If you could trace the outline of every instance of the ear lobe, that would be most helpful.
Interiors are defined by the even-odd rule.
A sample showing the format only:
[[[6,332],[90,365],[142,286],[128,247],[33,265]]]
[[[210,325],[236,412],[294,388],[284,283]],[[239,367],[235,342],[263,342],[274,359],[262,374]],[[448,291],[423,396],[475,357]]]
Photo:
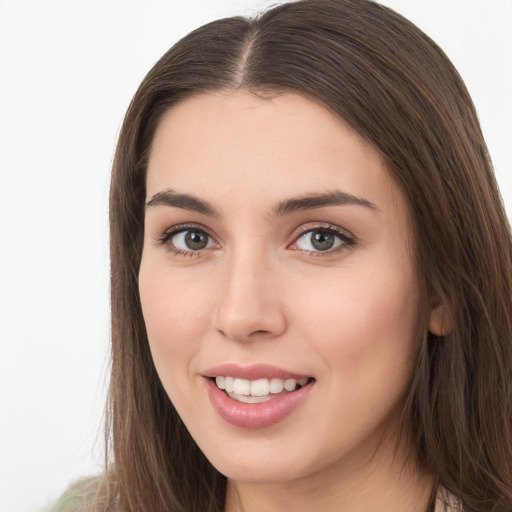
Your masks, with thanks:
[[[429,331],[433,334],[437,336],[444,336],[448,334],[452,331],[452,320],[450,312],[447,306],[441,304],[434,307],[431,311],[429,318]]]

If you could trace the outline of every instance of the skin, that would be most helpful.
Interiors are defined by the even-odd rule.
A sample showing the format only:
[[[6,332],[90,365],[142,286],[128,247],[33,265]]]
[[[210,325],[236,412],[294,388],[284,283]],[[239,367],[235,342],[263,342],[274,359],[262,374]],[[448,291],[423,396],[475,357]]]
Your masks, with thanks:
[[[420,316],[417,278],[410,250],[409,215],[406,199],[389,175],[377,151],[344,123],[318,104],[291,92],[264,100],[240,91],[202,94],[182,102],[165,113],[155,135],[147,173],[147,202],[168,189],[206,201],[216,210],[216,216],[166,204],[146,206],[144,247],[139,278],[140,296],[153,358],[164,388],[198,445],[216,468],[228,477],[227,510],[262,511],[398,511],[425,510],[432,487],[432,476],[423,473],[406,458],[410,446],[397,443],[398,420],[411,379],[417,351]],[[314,377],[315,383],[305,401],[290,416],[270,427],[255,430],[232,426],[216,413],[206,393],[204,373],[213,366],[228,362],[243,364],[264,363]],[[276,215],[274,205],[292,198],[336,190],[364,200],[369,204],[334,204]],[[165,234],[182,223],[209,234],[207,248],[176,255],[176,249],[187,249],[182,237]],[[328,226],[341,230],[332,250],[321,251],[312,246],[310,235],[302,232]],[[430,320],[433,327],[440,324],[435,309]]]

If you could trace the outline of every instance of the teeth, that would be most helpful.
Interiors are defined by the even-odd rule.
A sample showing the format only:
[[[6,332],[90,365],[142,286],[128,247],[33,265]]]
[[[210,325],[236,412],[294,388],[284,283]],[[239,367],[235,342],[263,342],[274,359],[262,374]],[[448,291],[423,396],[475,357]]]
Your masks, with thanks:
[[[294,391],[297,383],[295,379],[286,379],[284,383],[284,388],[288,391]]]
[[[251,381],[250,386],[250,395],[255,396],[265,396],[269,394],[270,390],[270,385],[268,379],[258,379],[260,380]]]
[[[251,382],[247,380],[243,379],[236,378],[234,381],[233,390],[234,393],[240,395],[247,395],[247,396],[251,394]]]
[[[278,378],[266,379],[259,379],[254,381],[226,376],[217,376],[215,379],[216,384],[219,389],[224,390],[229,394],[233,394],[245,396],[258,397],[264,397],[270,394],[279,394],[284,390],[291,392],[305,385],[309,382],[309,378],[298,379],[282,379]]]
[[[225,377],[224,381],[225,383],[225,390],[232,393],[234,390],[234,379],[231,377]]]
[[[270,382],[270,393],[279,393],[283,391],[284,387],[284,383],[283,379],[276,378],[272,378]]]

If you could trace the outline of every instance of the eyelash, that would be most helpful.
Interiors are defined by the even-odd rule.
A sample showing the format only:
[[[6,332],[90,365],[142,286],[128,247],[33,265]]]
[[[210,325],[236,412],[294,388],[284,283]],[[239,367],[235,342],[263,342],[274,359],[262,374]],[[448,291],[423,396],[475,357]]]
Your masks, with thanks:
[[[351,248],[356,245],[356,238],[346,230],[334,225],[326,223],[315,223],[313,224],[308,224],[301,227],[293,236],[293,244],[297,243],[300,239],[302,237],[309,233],[317,232],[321,232],[333,235],[341,241],[340,245],[331,250],[321,251],[314,251],[300,250],[309,256],[316,257],[327,257],[336,255],[340,252]]]
[[[174,226],[163,233],[163,234],[156,239],[159,246],[166,246],[166,250],[177,256],[199,257],[204,250],[199,250],[195,251],[191,250],[186,251],[176,247],[171,243],[171,239],[178,234],[183,232],[195,230],[195,231],[205,233],[209,238],[213,239],[213,236],[202,226],[194,224],[183,224]]]
[[[304,235],[317,231],[333,235],[338,238],[341,242],[334,250],[318,251],[294,249],[313,257],[325,257],[332,256],[344,250],[351,248],[356,245],[357,239],[348,232],[334,225],[326,223],[311,223],[301,227],[297,232],[293,234],[293,241],[290,245],[297,243]],[[180,224],[169,229],[156,239],[157,245],[162,246],[166,246],[166,250],[177,256],[188,257],[200,257],[206,249],[196,250],[183,250],[178,248],[171,243],[172,238],[180,233],[194,230],[206,234],[210,239],[214,239],[207,229],[199,225],[193,224]]]

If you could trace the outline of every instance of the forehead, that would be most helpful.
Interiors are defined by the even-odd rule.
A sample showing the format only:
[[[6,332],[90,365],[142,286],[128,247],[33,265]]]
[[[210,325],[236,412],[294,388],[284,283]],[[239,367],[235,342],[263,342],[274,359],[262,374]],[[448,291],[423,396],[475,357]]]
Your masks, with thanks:
[[[181,192],[199,195],[212,202],[224,199],[231,193],[231,202],[238,202],[241,208],[251,203],[250,198],[258,197],[258,203],[281,200],[286,196],[337,189],[359,196],[363,196],[373,203],[387,194],[386,200],[395,200],[400,193],[387,172],[382,158],[376,150],[341,119],[319,104],[294,93],[287,93],[268,99],[261,99],[247,92],[231,91],[197,95],[178,104],[165,113],[156,131],[148,166],[147,193],[149,197],[167,188],[177,189]]]

